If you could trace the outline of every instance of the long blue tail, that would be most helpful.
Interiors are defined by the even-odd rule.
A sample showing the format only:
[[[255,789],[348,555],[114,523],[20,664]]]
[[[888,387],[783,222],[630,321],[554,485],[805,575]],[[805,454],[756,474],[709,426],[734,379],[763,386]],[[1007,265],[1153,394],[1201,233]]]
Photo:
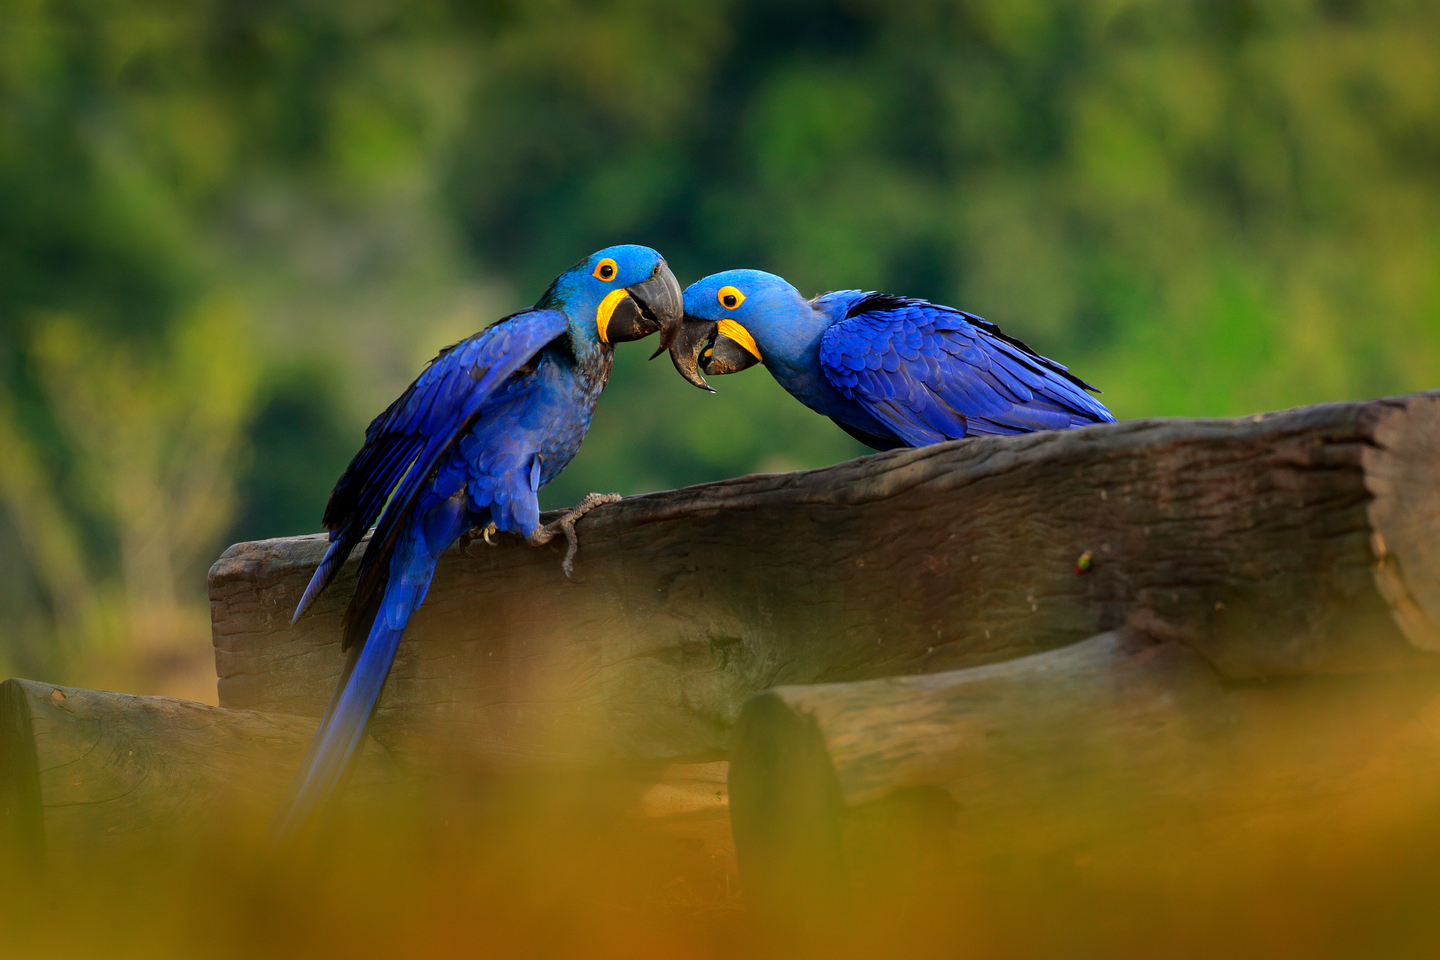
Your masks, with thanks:
[[[280,841],[300,831],[343,784],[365,736],[366,728],[378,701],[410,617],[425,598],[438,557],[468,525],[463,495],[448,501],[414,521],[397,542],[383,596],[364,642],[352,648],[337,688],[286,799],[272,823],[272,834]]]
[[[279,838],[292,835],[306,824],[314,813],[323,806],[341,785],[352,759],[363,740],[365,729],[379,697],[405,628],[392,628],[378,616],[366,643],[357,649],[341,685],[332,701],[287,798],[274,823],[274,831]]]

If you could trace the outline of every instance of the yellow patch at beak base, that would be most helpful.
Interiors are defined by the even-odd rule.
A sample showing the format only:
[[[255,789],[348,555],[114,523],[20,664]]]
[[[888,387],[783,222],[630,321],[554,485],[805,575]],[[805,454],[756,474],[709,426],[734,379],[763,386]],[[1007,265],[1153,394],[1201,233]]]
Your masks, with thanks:
[[[597,308],[596,320],[597,330],[601,341],[608,344],[608,325],[619,302],[630,294],[624,289],[615,289],[606,295]]]
[[[745,327],[732,319],[721,319],[717,325],[719,334],[724,336],[737,343],[757,359],[764,361],[754,339]]]

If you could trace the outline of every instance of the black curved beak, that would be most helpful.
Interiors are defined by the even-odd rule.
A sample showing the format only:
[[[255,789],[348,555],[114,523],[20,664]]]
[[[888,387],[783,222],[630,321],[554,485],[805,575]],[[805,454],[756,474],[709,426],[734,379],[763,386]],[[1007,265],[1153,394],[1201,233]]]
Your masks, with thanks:
[[[626,342],[642,339],[658,331],[660,335],[660,345],[652,358],[667,349],[676,338],[680,330],[683,316],[683,292],[665,260],[661,260],[650,277],[644,281],[625,288],[629,295],[617,303],[607,326],[606,337],[611,343]]]
[[[718,376],[738,372],[760,362],[758,357],[744,346],[721,332],[719,322],[687,315],[682,322],[681,329],[670,349],[672,361],[677,371],[689,382],[702,389],[715,392],[701,374],[701,369],[707,375]]]
[[[669,348],[673,365],[683,378],[698,388],[714,393],[714,388],[709,385],[701,374],[700,365],[708,358],[718,334],[718,322],[687,315],[683,320],[679,331]]]

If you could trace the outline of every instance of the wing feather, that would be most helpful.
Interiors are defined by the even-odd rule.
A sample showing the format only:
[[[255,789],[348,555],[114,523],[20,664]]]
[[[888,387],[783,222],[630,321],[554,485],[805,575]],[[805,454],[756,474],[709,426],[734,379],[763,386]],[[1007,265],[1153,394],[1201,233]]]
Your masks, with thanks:
[[[346,613],[346,647],[353,641],[356,625],[363,622],[372,596],[383,589],[396,538],[441,461],[464,434],[472,428],[486,399],[510,376],[567,330],[566,317],[558,311],[532,309],[507,317],[475,335],[441,351],[404,393],[368,426],[365,442],[333,489],[323,519],[332,543],[295,613],[296,619],[330,584],[348,556],[389,501],[361,560],[358,585]]]
[[[844,317],[829,327],[820,344],[821,367],[832,384],[912,446],[979,434],[1012,434],[1114,420],[1108,410],[1086,392],[1095,388],[980,317],[920,300],[867,293],[849,305]]]

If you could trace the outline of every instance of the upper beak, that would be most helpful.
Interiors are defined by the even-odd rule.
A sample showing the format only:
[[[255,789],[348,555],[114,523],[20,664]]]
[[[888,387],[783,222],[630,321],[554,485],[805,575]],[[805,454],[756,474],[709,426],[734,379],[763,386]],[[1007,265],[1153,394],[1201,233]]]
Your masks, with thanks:
[[[665,261],[661,260],[650,277],[644,281],[625,288],[629,296],[618,302],[605,331],[610,342],[623,342],[641,339],[659,330],[661,343],[653,356],[657,356],[672,344],[680,329],[683,313],[683,294],[680,286]]]
[[[673,364],[682,377],[695,386],[713,393],[715,392],[702,375],[699,367],[701,354],[712,347],[718,332],[718,322],[693,316],[685,316],[678,334],[669,348]]]

